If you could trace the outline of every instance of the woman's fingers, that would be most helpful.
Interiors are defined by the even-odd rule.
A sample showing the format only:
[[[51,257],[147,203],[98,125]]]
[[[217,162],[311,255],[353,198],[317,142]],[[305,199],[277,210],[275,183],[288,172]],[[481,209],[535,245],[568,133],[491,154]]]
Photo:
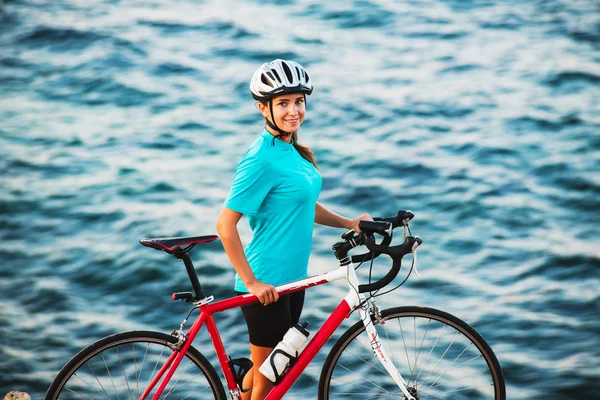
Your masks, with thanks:
[[[262,304],[267,305],[271,303],[272,301],[272,293],[271,295],[270,291],[266,290],[263,295],[263,299]]]
[[[249,287],[250,293],[254,294],[259,300],[265,306],[274,302],[278,301],[279,295],[274,286],[260,282],[256,284],[250,289]]]
[[[353,229],[356,233],[360,233],[360,231],[359,224],[361,220],[373,220],[371,216],[369,214],[365,213],[360,216],[354,219],[353,222]]]
[[[278,293],[274,287],[270,285],[265,285],[267,286],[264,297],[266,301],[262,302],[265,305],[278,301],[279,297]]]

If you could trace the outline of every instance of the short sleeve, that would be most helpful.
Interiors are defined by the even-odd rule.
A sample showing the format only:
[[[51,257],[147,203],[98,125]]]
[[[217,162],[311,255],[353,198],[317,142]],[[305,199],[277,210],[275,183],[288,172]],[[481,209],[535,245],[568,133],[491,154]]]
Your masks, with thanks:
[[[230,191],[224,205],[228,208],[246,215],[255,216],[258,212],[265,198],[273,186],[268,169],[263,161],[254,155],[243,158],[238,165]]]

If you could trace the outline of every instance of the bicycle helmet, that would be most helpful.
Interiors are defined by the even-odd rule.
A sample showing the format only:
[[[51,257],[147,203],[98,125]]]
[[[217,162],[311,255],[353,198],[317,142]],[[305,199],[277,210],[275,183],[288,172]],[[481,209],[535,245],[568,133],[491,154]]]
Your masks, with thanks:
[[[276,124],[273,113],[272,103],[272,99],[277,96],[284,94],[302,93],[305,97],[312,93],[313,87],[310,77],[304,68],[297,62],[277,59],[269,63],[265,63],[258,68],[253,75],[250,84],[250,90],[255,100],[260,101],[269,101],[269,106],[271,114],[271,121],[266,117],[266,124],[273,129],[280,133],[276,137],[285,138],[293,134],[280,129]]]
[[[313,87],[310,77],[304,68],[296,62],[277,59],[269,63],[265,63],[256,70],[251,80],[250,87],[253,98],[259,101],[271,99],[276,96],[289,93],[301,93],[311,95]]]

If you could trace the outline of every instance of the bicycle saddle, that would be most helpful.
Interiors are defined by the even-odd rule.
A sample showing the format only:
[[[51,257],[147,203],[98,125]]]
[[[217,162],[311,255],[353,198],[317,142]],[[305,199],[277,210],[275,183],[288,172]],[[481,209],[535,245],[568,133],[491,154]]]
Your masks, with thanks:
[[[182,246],[193,246],[198,243],[209,242],[219,239],[217,235],[209,235],[207,236],[185,237],[164,238],[148,239],[140,239],[140,243],[145,246],[158,250],[164,251],[170,253],[178,249]],[[189,249],[187,247],[184,251]]]

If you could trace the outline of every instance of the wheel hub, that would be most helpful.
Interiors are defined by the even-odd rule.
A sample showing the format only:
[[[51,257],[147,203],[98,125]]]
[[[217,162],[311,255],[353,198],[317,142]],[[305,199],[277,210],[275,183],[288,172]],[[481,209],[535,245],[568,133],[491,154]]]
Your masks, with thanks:
[[[416,387],[407,387],[407,389],[408,391],[415,400],[420,400],[420,398],[418,395],[418,393]],[[407,398],[408,397],[404,396],[404,400],[407,400]]]

